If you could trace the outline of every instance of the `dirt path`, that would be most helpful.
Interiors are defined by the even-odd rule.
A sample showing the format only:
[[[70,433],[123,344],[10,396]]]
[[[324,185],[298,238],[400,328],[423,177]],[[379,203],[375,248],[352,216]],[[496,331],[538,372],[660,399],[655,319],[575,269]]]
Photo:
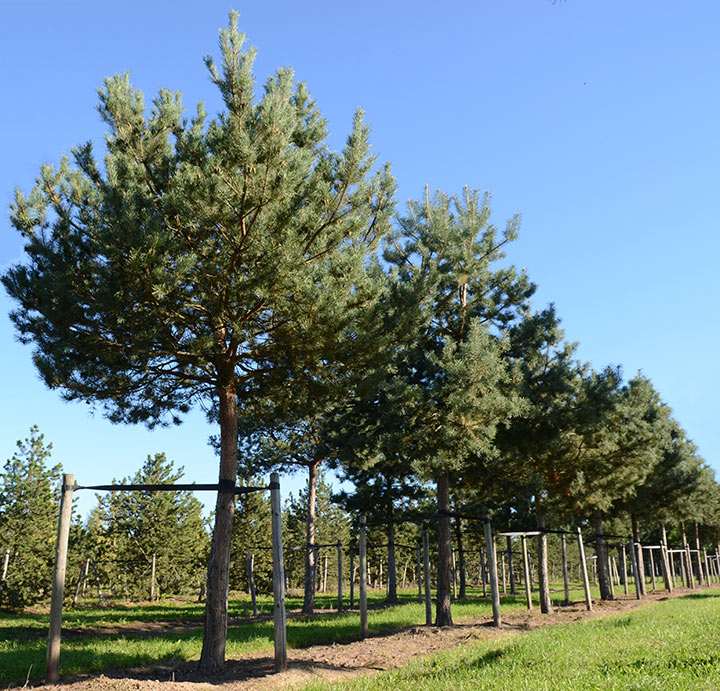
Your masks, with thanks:
[[[416,626],[392,634],[378,635],[362,640],[289,650],[289,671],[277,675],[273,673],[273,659],[266,655],[246,655],[241,658],[229,659],[225,671],[208,682],[201,680],[195,672],[195,663],[178,663],[133,670],[125,670],[94,677],[68,677],[60,685],[43,688],[69,691],[125,691],[130,689],[144,691],[183,689],[190,691],[216,690],[237,691],[292,688],[317,679],[333,682],[402,666],[413,658],[433,653],[474,640],[487,640],[517,635],[551,624],[572,622],[645,606],[666,599],[697,592],[679,588],[671,596],[664,592],[655,593],[640,601],[631,596],[620,595],[615,601],[594,601],[592,613],[588,613],[583,603],[557,608],[552,615],[541,615],[538,609],[512,611],[503,614],[503,625],[499,629],[490,625],[487,619],[463,622],[451,628]],[[156,626],[143,627],[146,632],[163,630]],[[188,626],[185,622],[176,622],[174,626]]]

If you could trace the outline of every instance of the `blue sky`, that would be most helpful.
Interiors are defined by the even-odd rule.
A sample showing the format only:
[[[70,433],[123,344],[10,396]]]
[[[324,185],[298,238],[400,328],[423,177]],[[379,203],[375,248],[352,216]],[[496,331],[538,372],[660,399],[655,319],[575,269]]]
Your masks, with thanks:
[[[491,192],[498,227],[515,212],[522,215],[520,237],[510,251],[510,260],[526,269],[538,286],[535,307],[554,301],[569,340],[579,341],[579,356],[599,368],[609,363],[621,364],[629,377],[641,369],[653,382],[710,465],[720,469],[715,407],[720,378],[718,371],[717,266],[719,252],[720,70],[720,4],[708,1],[624,0],[490,0],[431,2],[278,2],[253,3],[129,1],[122,4],[69,0],[3,0],[0,26],[1,140],[0,191],[0,270],[21,259],[22,243],[6,217],[15,186],[28,190],[42,163],[54,163],[73,146],[89,139],[102,142],[103,128],[96,110],[96,90],[106,76],[125,70],[150,101],[160,87],[182,91],[189,111],[199,99],[214,113],[220,102],[201,58],[217,54],[217,33],[233,6],[241,12],[240,26],[259,50],[255,71],[260,84],[279,66],[293,66],[329,120],[332,146],[341,147],[356,107],[364,107],[378,159],[390,161],[398,182],[398,205],[421,195],[425,184],[452,194],[466,185]],[[31,364],[31,348],[16,344],[7,314],[12,304],[0,290],[0,351],[3,395],[0,404],[0,463],[13,454],[15,442],[36,423],[54,445],[53,459],[87,485],[134,473],[148,454],[163,451],[186,469],[187,481],[210,482],[217,477],[217,461],[206,440],[213,431],[196,410],[182,427],[156,431],[112,425],[82,404],[67,404],[40,383]],[[93,502],[86,494],[79,507],[84,512]]]

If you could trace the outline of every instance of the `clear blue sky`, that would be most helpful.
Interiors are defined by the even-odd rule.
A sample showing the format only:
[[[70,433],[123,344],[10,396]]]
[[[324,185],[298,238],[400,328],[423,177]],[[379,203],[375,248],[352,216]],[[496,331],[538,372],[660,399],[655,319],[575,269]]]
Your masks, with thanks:
[[[233,6],[241,12],[240,25],[259,52],[255,70],[260,84],[279,66],[292,66],[329,119],[332,145],[341,146],[357,105],[365,109],[377,155],[391,162],[399,185],[398,204],[421,195],[424,184],[453,194],[466,185],[492,192],[497,225],[516,212],[522,213],[521,234],[510,255],[539,284],[535,307],[554,301],[569,339],[579,341],[579,355],[597,367],[616,362],[631,376],[640,369],[652,380],[711,466],[720,468],[716,395],[720,389],[718,307],[720,112],[720,4],[709,0],[595,0],[515,0],[312,2],[275,1],[243,3],[164,1],[109,3],[80,0],[3,0],[0,27],[0,79],[2,83],[0,193],[0,270],[21,259],[22,244],[6,217],[15,186],[28,190],[40,166],[88,139],[102,142],[103,129],[95,109],[97,88],[106,76],[125,70],[150,101],[160,86],[182,91],[189,110],[200,99],[214,113],[219,102],[201,57],[217,53],[217,32]],[[134,473],[148,454],[163,451],[186,469],[188,481],[215,481],[218,463],[206,441],[212,431],[196,411],[182,427],[158,431],[111,425],[84,405],[62,403],[57,392],[46,391],[33,371],[30,348],[16,344],[7,314],[11,306],[3,290],[0,299],[0,351],[3,395],[0,401],[0,464],[13,453],[14,443],[36,423],[54,445],[53,459],[87,485]],[[86,494],[80,507],[84,512],[93,502]]]

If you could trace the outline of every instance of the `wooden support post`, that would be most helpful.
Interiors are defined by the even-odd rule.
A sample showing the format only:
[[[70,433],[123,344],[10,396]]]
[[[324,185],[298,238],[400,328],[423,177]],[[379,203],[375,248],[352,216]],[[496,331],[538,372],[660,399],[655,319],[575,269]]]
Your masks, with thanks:
[[[256,591],[254,577],[254,556],[248,548],[246,556],[246,567],[248,578],[248,590],[251,597],[251,602],[253,615],[257,616],[258,613],[257,608],[257,604]]]
[[[457,600],[457,580],[456,565],[455,550],[451,550],[452,560],[452,566],[451,564],[452,572],[452,596],[453,600]]]
[[[54,569],[53,573],[50,616],[46,665],[46,683],[56,683],[59,679],[59,671],[62,613],[69,534],[71,520],[73,488],[75,484],[75,478],[73,474],[63,474],[63,480],[59,511]]]
[[[588,611],[592,611],[592,603],[586,563],[584,546],[580,526],[577,529],[577,536],[580,561],[580,566],[585,593],[586,605]]]
[[[511,594],[514,595],[516,594],[516,583],[514,569],[512,547],[512,540],[510,536],[507,536],[506,541],[508,557],[508,565],[510,582],[510,586]]]
[[[76,605],[79,599],[82,587],[84,582],[85,568],[85,559],[84,556],[81,565],[80,570],[76,584],[76,586],[73,598],[73,605]]]
[[[2,577],[0,579],[0,605],[2,602],[2,596],[5,580],[6,582],[9,560],[10,556],[10,552],[9,548],[6,548],[4,557],[4,561],[2,573]]]
[[[488,564],[490,572],[490,579],[493,615],[493,622],[496,627],[501,626],[500,601],[497,572],[497,565],[494,540],[492,532],[491,522],[489,516],[485,516],[484,523],[486,548],[488,556]]]
[[[649,552],[650,565],[651,571],[651,575],[652,591],[655,592],[656,588],[655,561],[654,560],[653,549],[650,549]]]
[[[507,594],[506,581],[506,573],[505,554],[503,553],[501,554],[502,570],[502,586],[503,594]]]
[[[629,583],[627,563],[627,559],[626,548],[624,544],[621,546],[622,566],[623,574],[624,594],[627,595],[629,594]]]
[[[324,558],[323,582],[322,589],[323,593],[327,592],[327,582],[328,560],[328,555],[325,553]]]
[[[487,596],[486,584],[487,580],[485,561],[485,556],[482,548],[479,549],[480,558],[480,562],[481,578],[482,584],[483,598]]]
[[[661,537],[660,550],[662,574],[664,586],[664,589],[670,593],[673,591],[672,578],[669,565],[667,549],[664,533]]]
[[[432,623],[431,585],[430,580],[429,540],[428,527],[424,523],[422,536],[423,544],[423,576],[424,586],[426,625],[431,627]]]
[[[563,531],[561,535],[561,545],[562,567],[564,591],[564,603],[566,606],[570,605],[569,584],[566,539],[566,535]]]
[[[635,581],[636,597],[638,600],[642,598],[642,590],[639,573],[636,549],[636,545],[634,544],[632,536],[630,536],[630,543],[629,543],[634,580]]]
[[[361,515],[360,519],[359,540],[359,564],[360,578],[359,585],[361,638],[366,638],[368,634],[367,601],[367,560],[366,537],[366,519],[365,515]]]
[[[151,576],[150,599],[151,603],[156,601],[156,555],[154,552],[152,556],[151,571]]]
[[[423,603],[422,578],[421,549],[421,544],[418,542],[416,546],[416,560],[417,562],[416,567],[418,591],[418,602]]]
[[[605,554],[607,565],[608,581],[610,589],[611,599],[615,599],[615,591],[612,570],[612,566],[609,555],[609,551],[606,551],[606,556]]]
[[[706,579],[708,586],[712,581],[712,575],[711,577],[709,562],[707,552],[704,547],[702,551],[703,552],[704,564]]]
[[[273,577],[274,617],[274,668],[277,673],[287,671],[287,647],[284,564],[283,557],[282,526],[282,514],[279,473],[271,473],[271,509],[272,521],[271,525],[272,533]]]
[[[342,545],[340,539],[337,542],[337,611],[341,612],[343,608],[343,591],[342,568]]]
[[[528,610],[532,610],[532,603],[530,579],[526,535],[521,536],[524,576],[525,585],[526,605]]]
[[[354,548],[351,544],[350,551],[350,609],[352,610],[354,607],[354,593],[355,571],[354,557],[355,555]]]

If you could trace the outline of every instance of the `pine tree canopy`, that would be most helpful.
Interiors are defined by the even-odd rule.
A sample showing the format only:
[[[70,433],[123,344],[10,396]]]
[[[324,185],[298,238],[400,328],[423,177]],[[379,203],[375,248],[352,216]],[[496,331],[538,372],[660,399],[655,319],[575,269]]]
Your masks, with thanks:
[[[91,142],[79,147],[57,167],[45,166],[29,196],[17,190],[11,220],[26,239],[26,262],[9,268],[2,280],[19,307],[11,316],[23,341],[35,343],[34,362],[49,387],[61,389],[64,397],[102,403],[112,420],[157,425],[187,410],[194,400],[210,397],[220,381],[235,376],[239,392],[256,392],[264,376],[276,371],[331,357],[347,312],[365,297],[368,251],[388,226],[394,183],[387,167],[376,173],[361,112],[357,113],[344,150],[338,154],[326,148],[326,124],[303,83],[295,83],[291,70],[282,69],[266,82],[261,97],[254,97],[253,50],[246,50],[233,13],[229,28],[221,32],[222,65],[206,58],[213,81],[222,94],[226,110],[210,120],[200,104],[193,118],[184,118],[181,94],[161,90],[149,109],[126,73],[107,79],[99,92],[99,111],[108,128],[104,166],[97,161]]]

